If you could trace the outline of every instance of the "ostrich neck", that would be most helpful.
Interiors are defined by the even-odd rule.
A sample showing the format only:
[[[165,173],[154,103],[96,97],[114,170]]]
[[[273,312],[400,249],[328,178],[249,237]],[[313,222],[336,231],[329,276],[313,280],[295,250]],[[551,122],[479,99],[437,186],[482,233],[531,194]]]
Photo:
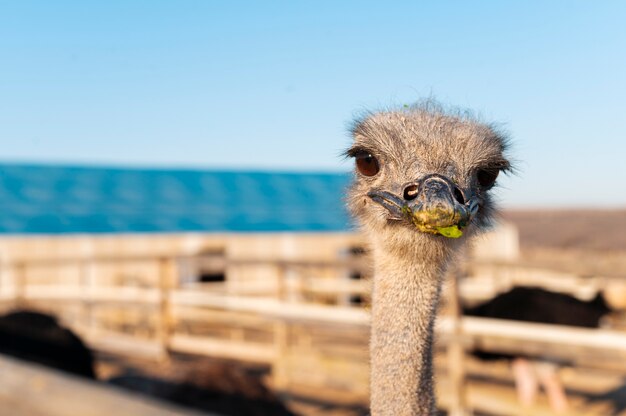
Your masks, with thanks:
[[[435,413],[435,403],[433,389],[432,350],[434,319],[437,306],[445,261],[435,261],[421,257],[419,253],[404,253],[396,255],[383,254],[376,256],[375,274],[373,292],[371,340],[370,346],[371,362],[371,412],[373,416],[390,415],[398,416],[407,415],[430,415]]]

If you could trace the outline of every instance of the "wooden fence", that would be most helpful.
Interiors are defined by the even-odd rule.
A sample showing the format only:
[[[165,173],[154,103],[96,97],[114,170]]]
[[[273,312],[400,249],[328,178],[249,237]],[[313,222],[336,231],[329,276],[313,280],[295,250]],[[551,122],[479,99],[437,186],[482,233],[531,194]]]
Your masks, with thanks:
[[[365,280],[317,278],[312,271],[324,269],[339,271],[338,277],[355,270],[367,274],[368,267],[361,261],[271,261],[278,271],[278,285],[256,280],[250,284],[258,286],[252,292],[249,285],[234,285],[227,282],[182,285],[179,271],[180,257],[140,256],[141,257],[38,259],[2,264],[0,270],[0,298],[5,308],[25,306],[39,307],[57,313],[96,350],[122,355],[163,359],[173,352],[228,358],[265,364],[271,367],[274,388],[299,394],[332,396],[332,400],[364,402],[367,396],[368,377],[367,342],[370,318],[366,307],[306,302],[305,293],[332,295],[338,299],[347,296],[367,296],[368,286]],[[439,317],[436,326],[439,351],[447,351],[448,357],[439,368],[443,374],[438,392],[441,402],[454,414],[465,414],[467,409],[514,413],[514,404],[504,404],[487,391],[480,391],[468,385],[464,351],[475,346],[498,352],[557,357],[572,361],[578,366],[626,373],[626,334],[615,331],[563,327],[460,316],[458,304],[459,290],[453,283],[452,307],[447,314]],[[134,285],[102,283],[95,277],[97,267],[139,262],[150,264],[145,269],[155,274]],[[79,271],[74,282],[32,281],[30,270],[74,267]],[[266,265],[268,261],[256,259],[231,263],[235,265]],[[132,312],[141,324],[128,324],[127,316]]]

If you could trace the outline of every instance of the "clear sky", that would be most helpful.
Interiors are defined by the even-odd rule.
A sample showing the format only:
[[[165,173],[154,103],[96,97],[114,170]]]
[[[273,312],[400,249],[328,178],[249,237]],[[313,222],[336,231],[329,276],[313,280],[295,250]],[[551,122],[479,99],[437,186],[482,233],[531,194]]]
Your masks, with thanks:
[[[22,1],[0,2],[0,161],[206,168],[345,171],[352,167],[337,155],[348,143],[347,124],[360,110],[401,105],[431,94],[443,102],[477,110],[485,119],[502,122],[514,140],[513,154],[519,161],[519,175],[502,181],[501,198],[506,207],[553,206],[626,206],[626,2],[620,1],[495,1],[385,2],[347,1],[283,2],[151,1]]]

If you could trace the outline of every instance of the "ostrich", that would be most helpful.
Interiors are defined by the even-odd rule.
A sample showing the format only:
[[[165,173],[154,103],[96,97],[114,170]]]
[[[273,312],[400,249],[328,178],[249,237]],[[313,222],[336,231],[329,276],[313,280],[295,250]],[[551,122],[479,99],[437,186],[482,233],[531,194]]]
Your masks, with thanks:
[[[464,314],[474,316],[540,323],[593,328],[599,327],[602,319],[612,311],[601,293],[589,301],[583,301],[571,296],[534,287],[516,287],[505,293],[500,294],[489,301],[473,307],[464,309]],[[519,400],[525,406],[531,406],[534,402],[540,382],[545,388],[551,407],[556,413],[565,413],[569,406],[565,391],[557,373],[558,363],[545,356],[538,360],[530,361],[527,357],[490,353],[478,350],[473,353],[482,360],[510,359]]]
[[[481,123],[467,114],[447,111],[435,104],[427,102],[396,110],[368,114],[355,122],[352,129],[353,143],[345,154],[355,159],[354,180],[348,192],[347,205],[371,243],[374,260],[370,349],[371,371],[370,404],[372,415],[430,415],[436,412],[433,387],[432,350],[434,322],[443,276],[449,262],[473,234],[489,225],[495,206],[489,194],[499,173],[510,169],[510,163],[505,155],[507,140],[494,126]]]
[[[60,325],[54,316],[31,310],[17,310],[0,316],[0,353],[16,357],[27,361],[31,361],[90,379],[95,379],[92,354],[79,337],[70,330]]]

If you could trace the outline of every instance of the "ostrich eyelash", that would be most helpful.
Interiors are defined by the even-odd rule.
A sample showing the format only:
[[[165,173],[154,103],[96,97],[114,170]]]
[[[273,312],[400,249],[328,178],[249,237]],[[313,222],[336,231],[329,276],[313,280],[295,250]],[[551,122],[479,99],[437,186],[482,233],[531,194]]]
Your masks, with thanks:
[[[511,163],[506,160],[503,160],[490,164],[490,166],[484,169],[497,170],[505,173],[512,170]]]
[[[364,147],[359,146],[355,146],[348,149],[344,154],[345,157],[349,158],[353,158],[357,156],[358,154],[363,153],[372,153],[371,151]]]

